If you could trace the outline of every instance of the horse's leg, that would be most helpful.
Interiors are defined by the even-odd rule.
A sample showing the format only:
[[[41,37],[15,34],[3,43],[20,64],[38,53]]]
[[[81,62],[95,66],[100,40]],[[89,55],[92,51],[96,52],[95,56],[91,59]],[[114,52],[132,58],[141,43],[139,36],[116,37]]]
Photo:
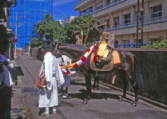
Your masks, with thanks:
[[[99,77],[95,77],[97,78],[96,84],[96,88],[99,89],[99,79],[100,81]]]
[[[97,79],[96,74],[97,76],[97,72],[94,72],[93,75],[94,81],[93,85],[93,89],[95,89],[97,84],[97,80],[96,82]]]
[[[91,76],[92,75],[88,74],[86,76],[86,85],[88,96],[91,96],[92,91],[91,86]]]
[[[91,86],[91,75],[89,71],[86,75],[85,73],[85,78],[86,90],[87,90],[85,95],[86,97],[84,101],[85,104],[86,102],[86,105],[91,96],[92,91]]]
[[[99,89],[99,81],[98,72],[97,71],[93,73],[94,82],[93,87],[95,89]]]
[[[136,77],[133,77],[135,76],[131,73],[127,74],[127,75],[129,83],[130,88],[131,86],[132,91],[134,91],[135,97],[135,99],[133,105],[136,106],[138,99],[138,83],[136,79]]]
[[[122,79],[123,83],[123,96],[121,97],[126,98],[127,84],[127,79],[126,72],[122,70],[118,71],[120,72],[120,78]]]
[[[134,102],[135,106],[136,106],[138,99],[138,84],[136,80],[134,85],[133,85],[135,96],[135,101]]]

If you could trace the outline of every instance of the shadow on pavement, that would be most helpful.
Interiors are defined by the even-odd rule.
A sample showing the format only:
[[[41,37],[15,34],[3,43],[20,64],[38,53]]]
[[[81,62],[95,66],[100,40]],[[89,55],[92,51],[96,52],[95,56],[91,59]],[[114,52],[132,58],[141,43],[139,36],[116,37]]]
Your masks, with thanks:
[[[110,99],[120,99],[120,95],[113,94],[109,93],[92,93],[90,98],[88,99],[107,99],[105,100]],[[87,98],[87,91],[85,90],[80,90],[80,93],[72,93],[69,95],[73,98],[77,98],[83,100]]]
[[[80,93],[71,93],[70,96],[71,98],[75,98],[80,99],[84,101],[86,99],[90,99],[88,100],[95,99],[99,100],[103,99],[108,100],[109,99],[113,99],[117,100],[131,104],[134,104],[134,100],[131,99],[126,97],[122,97],[122,95],[109,93],[99,93],[93,92],[89,98],[87,98],[87,91],[85,90],[80,90]]]
[[[85,83],[79,82],[71,82],[72,86],[73,85],[85,86]]]

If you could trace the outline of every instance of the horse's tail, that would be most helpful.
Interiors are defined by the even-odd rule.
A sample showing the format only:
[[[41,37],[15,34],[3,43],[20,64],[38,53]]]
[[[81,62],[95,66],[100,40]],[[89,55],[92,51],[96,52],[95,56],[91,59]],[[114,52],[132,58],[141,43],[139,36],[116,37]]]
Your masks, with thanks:
[[[126,54],[129,56],[130,60],[131,67],[130,67],[132,72],[135,72],[136,66],[136,57],[133,53],[129,52]]]
[[[135,55],[131,53],[133,58],[132,58],[131,62],[132,60],[132,72],[136,81],[138,85],[138,88],[143,89],[144,85],[143,77],[141,69],[141,65],[138,60],[136,56]]]

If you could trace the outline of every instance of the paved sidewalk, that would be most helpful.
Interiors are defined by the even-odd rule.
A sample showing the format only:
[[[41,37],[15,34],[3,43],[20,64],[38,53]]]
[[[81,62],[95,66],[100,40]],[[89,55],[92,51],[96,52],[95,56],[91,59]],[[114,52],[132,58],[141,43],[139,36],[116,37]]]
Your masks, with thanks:
[[[22,82],[21,77],[19,77],[18,82],[18,86],[14,86],[13,89],[13,94],[11,106],[11,117],[12,119],[16,119],[20,117],[22,119],[22,118],[25,119],[26,115],[25,114],[23,102],[22,90],[20,86],[22,85]]]
[[[96,90],[92,91],[94,92],[92,97],[88,104],[83,104],[83,98],[82,91],[85,90],[85,85],[84,87],[83,80],[79,77],[72,81],[75,83],[71,86],[69,91],[71,95],[72,98],[68,99],[61,99],[60,104],[61,104],[58,108],[57,114],[52,115],[47,119],[167,119],[167,112],[163,110],[155,108],[152,106],[143,104],[140,101],[136,108],[130,103],[132,102],[128,100],[124,100],[120,101],[119,99],[119,95],[121,93],[117,91],[112,89],[104,88],[101,87],[100,90]],[[43,117],[39,117],[38,114],[38,109],[37,105],[38,101],[38,91],[35,84],[35,75],[37,70],[40,66],[41,63],[37,60],[31,57],[26,56],[22,56],[17,60],[17,64],[19,64],[22,68],[25,75],[24,76],[23,81],[24,82],[20,83],[20,88],[22,92],[22,94],[18,93],[18,101],[16,98],[16,103],[19,102],[18,109],[24,109],[25,113],[25,114],[28,118],[29,119],[46,119]]]

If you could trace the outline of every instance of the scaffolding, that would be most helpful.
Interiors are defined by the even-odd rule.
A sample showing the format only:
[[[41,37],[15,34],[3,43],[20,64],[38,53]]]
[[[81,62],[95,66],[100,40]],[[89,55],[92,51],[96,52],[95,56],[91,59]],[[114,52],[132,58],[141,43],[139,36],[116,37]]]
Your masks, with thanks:
[[[10,26],[14,31],[17,38],[17,47],[25,48],[26,44],[29,44],[32,36],[34,35],[34,28],[35,24],[37,24],[40,20],[44,18],[45,14],[50,14],[51,16],[53,15],[52,11],[53,7],[53,0],[38,1],[28,0],[17,0],[17,1],[16,5],[11,8],[10,25]],[[24,37],[25,36],[27,37]]]

